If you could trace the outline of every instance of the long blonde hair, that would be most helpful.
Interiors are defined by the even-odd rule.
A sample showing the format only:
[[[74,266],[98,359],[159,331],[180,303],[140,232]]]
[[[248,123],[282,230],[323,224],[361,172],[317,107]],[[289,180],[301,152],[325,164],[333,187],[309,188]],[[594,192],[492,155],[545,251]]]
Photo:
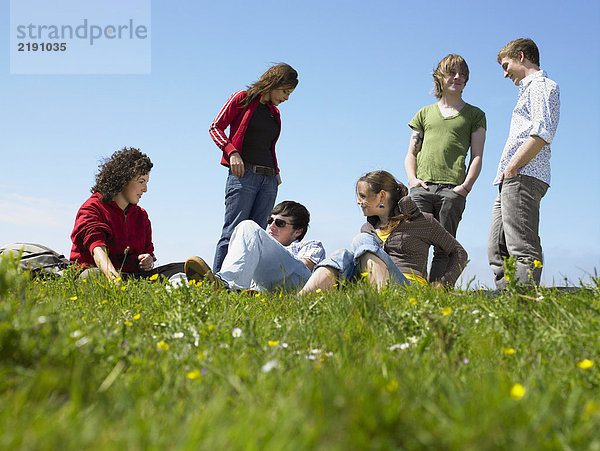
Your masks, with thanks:
[[[383,190],[387,192],[391,206],[390,214],[387,224],[381,230],[385,232],[392,230],[400,224],[405,218],[404,214],[394,215],[395,208],[399,200],[408,194],[408,190],[406,186],[396,180],[394,176],[386,171],[380,170],[370,172],[359,178],[356,184],[356,189],[358,189],[358,183],[363,182],[367,183],[369,189],[374,195]]]

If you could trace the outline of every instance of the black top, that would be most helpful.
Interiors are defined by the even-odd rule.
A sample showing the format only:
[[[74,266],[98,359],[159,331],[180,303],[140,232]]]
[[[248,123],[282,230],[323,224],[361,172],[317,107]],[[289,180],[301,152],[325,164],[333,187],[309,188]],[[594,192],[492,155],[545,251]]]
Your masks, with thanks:
[[[272,150],[272,146],[279,133],[280,129],[279,125],[272,112],[266,104],[259,103],[250,120],[244,138],[242,146],[243,152],[242,158],[245,162],[268,167],[274,168],[275,166]]]

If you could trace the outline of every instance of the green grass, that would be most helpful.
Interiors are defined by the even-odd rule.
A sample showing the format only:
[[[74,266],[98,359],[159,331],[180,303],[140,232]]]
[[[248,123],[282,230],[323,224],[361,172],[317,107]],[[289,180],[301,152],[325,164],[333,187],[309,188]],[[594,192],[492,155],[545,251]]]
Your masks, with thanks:
[[[162,283],[129,282],[119,287],[103,282],[81,282],[68,275],[58,280],[33,281],[14,271],[8,261],[0,261],[0,448],[5,449],[445,449],[476,450],[499,449],[600,449],[600,294],[598,285],[569,294],[549,291],[512,292],[490,300],[479,293],[452,293],[430,289],[384,290],[378,293],[362,283],[328,295],[318,294],[302,299],[284,294],[254,296],[215,292],[208,286],[169,289]],[[525,386],[525,395],[517,400],[509,395],[515,383]],[[586,370],[576,364],[587,358],[595,364]],[[237,327],[242,336],[232,336]]]

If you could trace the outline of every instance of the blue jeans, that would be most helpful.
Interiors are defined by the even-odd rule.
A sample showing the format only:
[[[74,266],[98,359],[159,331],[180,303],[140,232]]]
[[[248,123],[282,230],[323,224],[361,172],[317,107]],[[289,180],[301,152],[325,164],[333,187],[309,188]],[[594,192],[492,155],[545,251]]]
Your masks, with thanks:
[[[311,272],[306,265],[276,240],[270,236],[253,221],[247,220],[241,222],[235,229],[231,238],[228,252],[220,271],[215,274],[230,288],[237,289],[254,289],[259,291],[270,290],[280,287],[290,290],[302,287],[310,277]]]
[[[543,256],[541,242],[539,235],[539,217],[540,203],[548,188],[548,184],[534,177],[520,174],[514,177],[505,178],[500,186],[499,191],[492,210],[492,217],[487,246],[487,251],[489,264],[495,276],[495,283],[498,289],[504,287],[509,283],[505,278],[503,259],[513,255],[516,259],[516,272],[515,277],[521,282],[528,285],[532,282],[538,286],[540,282],[542,269],[535,266],[534,261],[543,262]]]
[[[248,219],[253,220],[262,228],[266,228],[267,222],[275,203],[278,189],[278,181],[276,176],[267,176],[259,175],[247,170],[241,178],[232,174],[230,169],[226,184],[225,195],[225,213],[222,234],[217,244],[212,271],[218,272],[221,268],[224,259],[227,254],[230,238],[236,226],[241,222]]]
[[[420,186],[415,187],[410,190],[410,196],[415,202],[422,212],[431,213],[438,222],[454,237],[456,237],[457,228],[462,216],[466,203],[466,198],[457,193],[453,189],[454,185],[436,184],[427,182],[429,191]],[[429,275],[429,282],[439,281],[445,273],[449,259],[449,256],[440,248],[434,245],[434,252]]]
[[[339,271],[339,280],[352,280],[358,278],[359,266],[359,258],[363,255],[368,252],[373,254],[379,258],[386,264],[391,282],[398,285],[410,285],[409,281],[397,267],[387,253],[382,249],[377,241],[372,235],[365,233],[360,233],[354,237],[350,249],[340,249],[336,251],[317,265],[317,268],[324,266],[332,268]]]

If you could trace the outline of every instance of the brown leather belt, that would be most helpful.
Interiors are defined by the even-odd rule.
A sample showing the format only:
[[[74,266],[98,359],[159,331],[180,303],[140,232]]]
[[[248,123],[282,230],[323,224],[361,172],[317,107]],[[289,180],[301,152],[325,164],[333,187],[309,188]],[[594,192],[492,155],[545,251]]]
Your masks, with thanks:
[[[257,174],[257,175],[268,176],[275,176],[275,169],[270,167],[252,164],[253,163],[244,163],[244,165],[245,169]]]

